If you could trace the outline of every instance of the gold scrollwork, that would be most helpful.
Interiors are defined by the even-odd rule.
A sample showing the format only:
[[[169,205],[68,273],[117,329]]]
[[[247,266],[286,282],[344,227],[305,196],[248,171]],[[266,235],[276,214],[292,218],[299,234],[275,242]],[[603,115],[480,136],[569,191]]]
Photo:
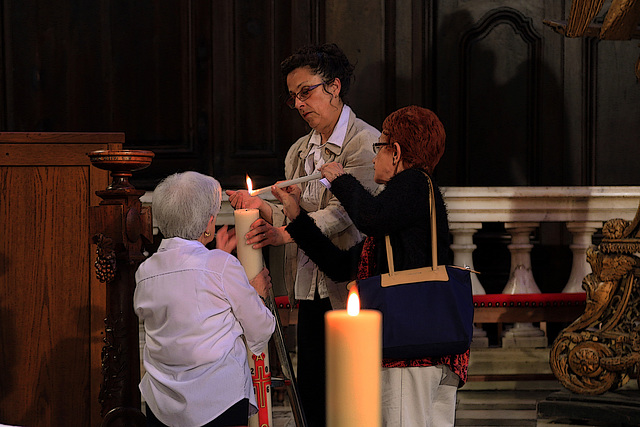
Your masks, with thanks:
[[[552,346],[550,360],[552,372],[567,389],[580,394],[597,395],[622,386],[632,378],[637,378],[640,369],[640,259],[637,255],[640,239],[636,237],[640,223],[639,216],[632,223],[618,219],[608,221],[603,228],[604,239],[598,247],[587,250],[587,260],[592,268],[592,273],[586,276],[583,281],[587,301],[584,313],[558,335]]]

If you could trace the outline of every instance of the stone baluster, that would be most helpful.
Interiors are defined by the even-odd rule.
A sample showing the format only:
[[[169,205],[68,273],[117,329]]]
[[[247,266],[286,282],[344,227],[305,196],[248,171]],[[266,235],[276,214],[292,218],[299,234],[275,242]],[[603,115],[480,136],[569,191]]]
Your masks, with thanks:
[[[505,229],[511,236],[511,242],[508,246],[511,256],[511,263],[509,279],[502,293],[507,294],[540,293],[540,290],[536,283],[532,273],[531,260],[531,250],[533,246],[530,242],[530,235],[539,225],[539,223],[529,222],[531,223],[505,223]]]
[[[573,293],[584,292],[582,285],[583,278],[592,272],[591,268],[586,259],[586,250],[592,245],[592,236],[602,225],[601,221],[582,221],[578,222],[566,222],[567,228],[572,235],[572,244],[569,246],[573,254],[573,259],[570,277],[566,285],[561,292],[565,293]]]
[[[482,229],[482,223],[450,223],[450,231],[453,237],[453,242],[450,246],[454,254],[453,265],[468,267],[475,270],[472,255],[477,246],[473,242],[473,237],[477,230]],[[489,342],[486,332],[481,328],[474,325],[472,344],[473,347],[489,347]],[[486,293],[476,274],[471,273],[472,291],[474,295],[484,295]]]
[[[459,266],[468,267],[474,271],[474,266],[472,254],[477,247],[473,242],[473,237],[478,230],[482,228],[482,223],[452,223],[450,226],[450,231],[453,237],[453,241],[450,247],[454,254],[453,264]],[[476,274],[472,272],[471,276],[473,295],[484,295],[486,293]]]
[[[530,235],[540,224],[536,222],[521,223],[505,223],[505,228],[512,238],[511,243],[508,247],[511,254],[511,263],[509,280],[502,293],[507,294],[541,293],[532,274],[531,257],[531,250],[533,246],[530,242]],[[502,342],[503,347],[547,347],[547,339],[543,331],[529,323],[516,323],[513,327],[504,332]]]

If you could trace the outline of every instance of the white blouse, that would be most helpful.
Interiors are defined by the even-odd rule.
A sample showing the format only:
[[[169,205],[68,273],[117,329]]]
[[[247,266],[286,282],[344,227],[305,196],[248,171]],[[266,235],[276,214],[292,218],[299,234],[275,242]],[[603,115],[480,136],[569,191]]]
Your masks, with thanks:
[[[134,309],[139,318],[144,321],[146,342],[143,353],[143,362],[146,372],[140,384],[141,393],[150,408],[160,421],[167,425],[187,427],[200,426],[214,419],[242,398],[249,398],[251,415],[257,411],[244,338],[251,352],[260,354],[266,347],[275,327],[275,319],[248,281],[243,267],[235,257],[221,250],[209,250],[198,241],[171,238],[162,240],[157,252],[141,264],[135,275],[137,285],[134,296]]]

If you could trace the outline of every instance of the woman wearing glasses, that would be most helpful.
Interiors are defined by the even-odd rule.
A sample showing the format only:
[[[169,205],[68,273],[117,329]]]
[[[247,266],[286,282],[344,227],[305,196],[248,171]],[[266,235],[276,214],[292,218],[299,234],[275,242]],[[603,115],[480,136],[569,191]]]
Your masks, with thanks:
[[[287,105],[298,112],[311,128],[310,132],[296,141],[288,151],[285,161],[285,178],[290,179],[313,174],[325,163],[336,162],[341,164],[346,171],[354,176],[368,189],[374,191],[377,187],[373,179],[373,157],[372,144],[376,142],[380,134],[378,130],[358,118],[344,101],[353,79],[354,67],[339,47],[334,44],[304,46],[280,64],[289,94]],[[260,235],[258,247],[287,244],[285,248],[285,278],[290,300],[299,300],[299,315],[297,329],[298,385],[305,415],[310,426],[324,426],[325,415],[324,314],[328,310],[345,308],[347,294],[346,283],[332,281],[295,245],[285,228],[287,221],[281,207],[267,202],[257,197],[249,197],[246,191],[228,191],[230,204],[235,208],[259,208],[265,229]],[[301,184],[301,204],[326,236],[339,247],[348,249],[363,238],[339,202],[319,180]]]
[[[272,187],[272,191],[283,204],[285,214],[292,220],[286,229],[302,249],[331,277],[337,280],[364,279],[387,272],[385,235],[389,235],[392,243],[395,269],[402,270],[431,266],[431,233],[429,225],[429,188],[426,174],[431,175],[444,151],[445,133],[443,125],[435,114],[426,108],[409,106],[392,113],[385,119],[379,142],[375,144],[375,180],[386,187],[375,196],[369,192],[337,163],[326,164],[321,169],[323,176],[331,182],[331,190],[341,201],[356,226],[369,237],[347,251],[336,247],[320,232],[302,205],[297,202],[299,190],[292,186],[284,189]],[[466,382],[469,350],[461,354],[415,359],[382,359],[382,419],[384,427],[435,426],[454,426],[457,388]],[[434,185],[436,216],[438,260],[443,264],[450,264],[449,241],[449,228],[445,203],[438,187]],[[262,231],[259,226],[247,234],[251,243],[255,234]]]

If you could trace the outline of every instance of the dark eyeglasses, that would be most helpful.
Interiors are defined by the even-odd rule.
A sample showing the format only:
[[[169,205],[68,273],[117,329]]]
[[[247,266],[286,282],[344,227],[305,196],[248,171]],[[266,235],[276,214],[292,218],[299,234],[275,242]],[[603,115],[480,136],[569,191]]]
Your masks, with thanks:
[[[373,150],[374,153],[377,154],[380,152],[381,148],[381,147],[390,145],[389,141],[385,143],[374,143],[372,144]]]
[[[289,99],[287,99],[286,103],[289,108],[295,109],[295,99],[297,98],[301,101],[307,100],[311,95],[311,91],[320,86],[324,84],[324,82],[311,86],[303,87],[297,94],[291,93]]]

